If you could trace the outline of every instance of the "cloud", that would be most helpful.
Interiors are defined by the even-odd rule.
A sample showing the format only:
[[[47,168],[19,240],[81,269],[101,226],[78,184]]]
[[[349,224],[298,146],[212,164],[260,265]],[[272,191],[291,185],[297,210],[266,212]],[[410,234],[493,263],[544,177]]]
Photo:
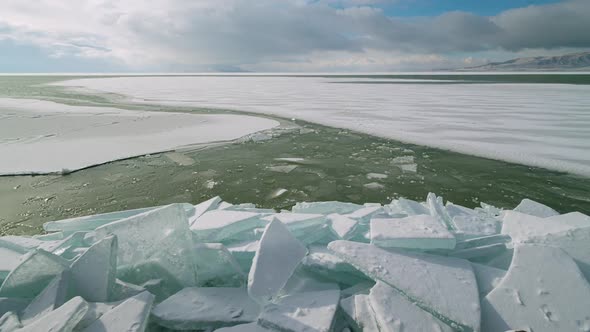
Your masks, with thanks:
[[[53,57],[73,57],[106,60],[135,69],[165,69],[194,70],[225,67],[240,67],[255,70],[283,66],[290,69],[322,68],[343,69],[347,66],[362,68],[408,68],[413,65],[438,67],[453,64],[452,56],[460,54],[462,62],[466,53],[496,51],[518,52],[530,49],[590,48],[590,0],[571,0],[555,4],[512,9],[493,17],[488,17],[457,11],[434,17],[401,18],[387,16],[376,4],[395,2],[390,0],[323,0],[317,1],[295,0],[153,0],[148,2],[140,0],[39,0],[34,2],[17,0],[3,0],[0,22],[0,39],[37,46]]]

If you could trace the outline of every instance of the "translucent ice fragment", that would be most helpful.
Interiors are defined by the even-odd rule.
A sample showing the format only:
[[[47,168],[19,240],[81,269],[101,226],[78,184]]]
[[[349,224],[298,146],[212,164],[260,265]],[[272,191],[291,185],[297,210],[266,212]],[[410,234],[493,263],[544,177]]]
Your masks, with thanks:
[[[11,332],[23,327],[19,319],[17,314],[13,312],[6,312],[6,313],[0,316],[0,331],[5,332]]]
[[[438,218],[427,215],[416,215],[403,218],[372,219],[370,225],[371,243],[381,247],[391,247],[408,248],[428,250],[429,249],[454,249],[456,242],[455,238],[440,221]]]
[[[537,332],[550,331],[579,331],[582,325],[590,323],[589,311],[590,305],[590,286],[572,259],[562,250],[558,248],[532,245],[518,245],[515,249],[513,262],[508,272],[499,285],[490,292],[482,301],[482,331],[505,331],[511,329],[525,329]]]
[[[522,213],[513,211],[505,211],[503,218],[502,234],[509,235],[514,243],[525,241],[532,237],[539,237],[554,233],[560,232],[581,227],[590,227],[590,217],[578,212],[574,212],[566,214],[543,218],[537,217]]]
[[[184,330],[189,330],[211,328],[216,328],[252,322],[256,320],[260,310],[258,304],[251,299],[244,288],[227,288],[211,287],[203,288],[192,287],[184,289],[165,300],[153,308],[152,314],[156,322],[161,325],[171,329]]]
[[[35,238],[20,236],[4,236],[0,238],[0,248],[10,249],[14,251],[19,252],[24,254],[31,250],[36,248],[44,242]]]
[[[513,209],[514,211],[534,216],[543,218],[547,217],[556,216],[560,214],[553,209],[545,205],[529,199],[523,199],[519,205]]]
[[[83,330],[81,332],[108,332],[112,331],[141,332],[145,331],[153,304],[154,296],[148,292],[143,292],[124,301],[103,315]]]
[[[195,265],[197,270],[199,286],[220,287],[236,287],[241,286],[245,283],[246,277],[239,264],[229,251],[222,244],[216,243],[199,243],[194,246],[195,254]]]
[[[289,332],[327,332],[331,329],[336,311],[338,307],[340,298],[339,290],[329,290],[325,291],[300,293],[283,297],[275,303],[266,306],[258,319],[259,324],[270,329]]]
[[[123,300],[136,295],[145,291],[146,289],[138,285],[122,281],[123,280],[116,279],[110,299],[112,301],[118,301]]]
[[[215,197],[200,203],[194,206],[195,207],[195,211],[193,215],[189,218],[189,225],[191,225],[202,215],[206,212],[212,210],[216,209],[221,202],[222,200],[219,196],[215,196]]]
[[[502,254],[507,249],[505,244],[499,243],[495,243],[497,244],[492,244],[464,249],[455,250],[447,253],[450,256],[476,261],[484,261],[489,260],[493,258]]]
[[[301,202],[296,204],[292,209],[292,213],[304,213],[327,214],[333,213],[346,214],[351,213],[359,209],[363,208],[363,206],[358,204],[341,202],[333,201],[329,201],[325,202]]]
[[[117,236],[118,244],[117,262],[119,273],[130,273],[141,279],[139,274],[132,272],[148,265],[158,269],[183,286],[193,286],[196,282],[196,274],[192,247],[193,243],[183,205],[173,204],[101,226],[95,230],[98,238],[103,238],[112,234]],[[145,275],[145,280],[134,280],[135,283],[141,283],[155,278],[144,271],[140,274]]]
[[[41,317],[23,328],[15,330],[19,332],[71,332],[84,316],[88,309],[88,304],[80,297],[75,297],[55,310]]]
[[[448,325],[453,324],[459,328],[479,330],[480,320],[480,313],[478,289],[472,267],[468,261],[454,258],[407,252],[399,249],[393,249],[385,250],[371,245],[345,241],[335,241],[327,245],[329,249],[373,279],[380,280],[393,287],[412,302],[424,310],[430,313]]]
[[[259,303],[264,303],[268,301],[277,294],[280,289],[284,286],[291,275],[300,262],[307,253],[307,249],[291,234],[284,224],[277,220],[273,220],[266,228],[260,241],[259,247],[254,258],[248,277],[248,294]]]
[[[2,280],[18,265],[23,254],[25,254],[20,251],[10,248],[2,247],[0,243],[0,257],[3,257],[0,261],[0,280]]]
[[[444,206],[442,197],[438,197],[432,193],[427,194],[427,199],[426,203],[428,204],[430,215],[437,218],[444,223],[449,230],[455,231],[456,229],[455,225],[453,224],[452,220]]]
[[[93,302],[104,302],[108,301],[114,287],[115,283],[117,264],[117,238],[114,236],[109,236],[96,243],[91,247],[71,265],[71,285],[70,290],[72,296],[82,296],[85,300]]]
[[[117,302],[99,303],[91,303],[93,302],[88,303],[88,310],[83,318],[76,326],[75,331],[85,330],[84,329],[89,326],[106,313],[114,308],[124,301],[115,301]]]
[[[369,296],[370,305],[375,313],[375,317],[381,332],[412,331],[420,332],[425,331],[442,331],[453,332],[453,329],[436,318],[429,313],[423,310],[411,302],[392,287],[382,282],[377,282],[375,286],[371,289]]]
[[[193,223],[190,228],[198,239],[207,242],[217,242],[232,238],[241,233],[250,231],[256,228],[265,226],[267,222],[261,219],[260,213],[237,211],[226,210],[214,210],[206,212]]]
[[[43,250],[33,250],[22,257],[18,266],[14,268],[4,281],[0,289],[0,297],[11,297],[32,298],[41,293],[54,277],[68,268],[68,262],[61,258]]]
[[[455,233],[458,237],[465,238],[469,238],[485,236],[497,234],[499,232],[500,228],[499,220],[493,217],[489,217],[475,214],[471,215],[457,215],[452,218],[452,222],[456,229]]]
[[[338,214],[331,214],[326,217],[330,224],[331,229],[334,234],[340,239],[348,239],[352,236],[355,229],[357,225],[357,220]]]
[[[25,308],[21,314],[21,319],[23,324],[26,325],[38,318],[54,310],[62,305],[66,302],[70,277],[69,271],[63,271],[62,273],[55,277],[43,291]]]
[[[308,255],[302,260],[302,266],[307,270],[325,278],[346,285],[353,285],[367,280],[367,278],[364,274],[336,255],[322,246],[310,246]]]
[[[323,214],[299,213],[294,213],[284,212],[264,217],[263,219],[269,222],[276,219],[283,223],[287,228],[297,236],[302,234],[310,229],[315,227],[324,225],[326,222],[326,218]]]
[[[259,239],[254,241],[246,241],[228,245],[227,248],[234,257],[244,272],[248,273],[251,267],[254,256],[259,247]]]
[[[382,213],[384,213],[384,208],[380,205],[376,205],[378,206],[366,206],[351,213],[344,215],[347,217],[356,220],[361,223],[368,223],[370,220],[372,216]]]
[[[0,297],[0,316],[1,316],[8,312],[21,312],[29,303],[29,299],[14,298]]]
[[[506,274],[506,271],[501,269],[475,263],[472,263],[472,265],[476,278],[478,286],[480,297],[484,297],[493,289],[499,284]]]

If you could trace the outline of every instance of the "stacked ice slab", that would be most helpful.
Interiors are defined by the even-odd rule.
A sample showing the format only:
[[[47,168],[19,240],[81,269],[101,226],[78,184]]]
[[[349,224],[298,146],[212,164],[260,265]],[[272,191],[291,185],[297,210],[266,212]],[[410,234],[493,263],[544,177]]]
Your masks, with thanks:
[[[590,331],[590,217],[576,212],[561,215],[549,207],[526,199],[513,210],[501,210],[485,204],[475,210],[444,201],[430,193],[424,203],[401,198],[387,205],[334,202],[297,203],[290,212],[260,209],[251,204],[231,205],[216,197],[196,205],[181,204],[104,214],[51,222],[45,225],[48,234],[31,237],[0,237],[0,331],[183,331],[338,331],[473,331],[496,332],[513,330],[534,331]]]

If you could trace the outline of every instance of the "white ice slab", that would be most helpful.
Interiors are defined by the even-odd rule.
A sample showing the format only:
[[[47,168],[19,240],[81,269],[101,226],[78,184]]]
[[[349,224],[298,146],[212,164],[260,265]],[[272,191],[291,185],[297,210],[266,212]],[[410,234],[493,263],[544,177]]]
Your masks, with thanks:
[[[197,237],[207,242],[213,242],[220,241],[246,231],[265,226],[266,222],[262,219],[260,214],[254,212],[234,211],[225,209],[223,210],[213,210],[206,212],[194,221],[190,227]]]
[[[70,281],[70,276],[69,271],[64,271],[53,279],[49,285],[24,309],[20,316],[23,325],[27,325],[36,319],[54,310],[62,305],[66,302],[66,298],[68,294],[68,289]]]
[[[548,217],[559,215],[559,213],[553,209],[545,205],[529,199],[523,199],[519,205],[513,209],[513,211],[519,212],[539,217],[543,218]]]
[[[397,249],[385,250],[372,245],[340,240],[329,243],[328,248],[347,261],[374,279],[382,281],[393,287],[421,308],[429,312],[447,324],[454,324],[479,331],[480,321],[480,311],[478,289],[474,274],[470,263],[464,260],[446,257],[407,252]]]
[[[175,294],[153,308],[152,313],[158,323],[166,327],[173,329],[187,330],[204,329],[208,327],[217,328],[256,321],[260,308],[257,303],[250,299],[245,288],[226,288],[212,287],[202,288],[193,287],[186,288]]]
[[[69,332],[73,330],[76,325],[80,322],[88,310],[88,304],[80,297],[75,297],[55,310],[49,313],[20,329],[15,330],[19,332]]]
[[[283,297],[275,304],[268,304],[260,315],[258,319],[259,324],[270,329],[288,332],[329,332],[332,326],[335,314],[339,304],[340,296],[339,290],[326,290],[328,291],[309,292],[296,294]]]
[[[500,269],[485,265],[474,263],[472,265],[476,278],[478,286],[480,297],[484,297],[498,285],[503,279],[506,274],[505,270]]]
[[[130,96],[139,102],[146,101],[172,105],[224,108],[271,114],[314,122],[334,127],[339,127],[411,143],[452,150],[458,152],[581,174],[590,176],[590,130],[590,114],[586,111],[590,101],[590,86],[562,84],[494,84],[493,89],[487,84],[396,84],[394,89],[390,84],[338,84],[339,81],[351,81],[345,77],[279,77],[194,76],[190,77],[133,77],[80,79],[53,83],[68,86],[78,86]]]
[[[11,332],[16,330],[22,327],[23,326],[20,321],[17,314],[13,312],[7,312],[1,316],[0,317],[0,331],[5,332]]]
[[[373,215],[383,212],[384,212],[383,207],[379,204],[376,206],[366,206],[362,208],[351,213],[344,215],[349,218],[354,219],[362,223],[367,223]]]
[[[371,243],[381,247],[390,247],[407,248],[428,250],[429,249],[454,249],[456,242],[455,237],[447,229],[438,218],[427,215],[416,215],[403,218],[371,219],[370,226]]]
[[[358,223],[358,221],[342,215],[338,214],[329,214],[326,218],[330,223],[330,227],[333,233],[340,239],[348,239],[352,236],[355,229]]]
[[[326,202],[300,202],[295,204],[292,209],[292,213],[327,214],[333,213],[346,214],[351,213],[364,207],[354,203],[331,201]]]
[[[501,283],[482,300],[482,331],[504,331],[512,329],[518,330],[522,329],[537,332],[570,331],[584,331],[590,329],[590,286],[572,259],[562,250],[558,248],[529,245],[520,245],[515,248],[514,258],[511,267]]]
[[[275,296],[286,283],[299,263],[307,253],[307,249],[296,239],[293,236],[283,223],[277,220],[273,220],[266,228],[261,239],[248,276],[248,294],[254,299],[260,303],[265,303]]]
[[[219,196],[215,196],[215,197],[195,205],[195,211],[193,215],[189,217],[189,225],[191,225],[202,215],[206,212],[210,210],[212,210],[218,207],[218,206],[222,201],[222,200]]]
[[[277,121],[258,117],[222,114],[202,114],[132,111],[113,108],[63,105],[48,101],[0,98],[0,114],[2,118],[0,125],[0,154],[3,158],[0,167],[0,174],[39,174],[68,172],[115,160],[164,151],[187,145],[233,140],[251,133],[277,126]]]
[[[124,301],[109,311],[104,314],[94,322],[80,332],[114,332],[118,331],[135,332],[142,332],[146,329],[152,306],[154,300],[154,296],[148,292],[143,292]]]
[[[430,214],[429,209],[420,203],[415,201],[403,198],[399,198],[398,200],[393,200],[389,206],[390,211],[394,213],[401,213],[409,215],[417,215],[426,214],[426,215]]]
[[[505,211],[503,218],[502,234],[506,234],[511,237],[513,242],[521,242],[533,237],[541,237],[550,234],[564,231],[581,227],[586,227],[590,226],[590,217],[578,212],[576,212],[544,218],[537,217],[522,213],[513,211]]]
[[[380,332],[395,332],[399,331],[410,332],[436,331],[445,332],[453,332],[453,329],[436,318],[429,313],[423,310],[408,300],[396,290],[392,287],[382,282],[377,282],[375,286],[371,289],[369,296],[370,305],[373,310]]]

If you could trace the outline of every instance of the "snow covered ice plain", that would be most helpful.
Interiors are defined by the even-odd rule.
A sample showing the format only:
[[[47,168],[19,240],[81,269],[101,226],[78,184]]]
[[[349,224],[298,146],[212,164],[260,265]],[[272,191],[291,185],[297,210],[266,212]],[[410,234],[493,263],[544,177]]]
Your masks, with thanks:
[[[476,84],[468,79],[445,82],[440,80],[371,78],[330,77],[230,76],[221,76],[91,78],[58,82],[52,84],[119,94],[127,97],[136,102],[183,106],[211,107],[277,115],[282,117],[299,119],[340,128],[345,128],[400,141],[450,150],[462,153],[590,176],[590,111],[590,85],[502,83]]]
[[[548,206],[526,199],[512,210],[502,210],[486,204],[473,209],[447,202],[431,193],[423,203],[402,198],[385,205],[369,203],[363,205],[341,202],[299,202],[289,212],[258,208],[252,204],[229,204],[217,196],[193,206],[187,203],[109,213],[49,222],[44,225],[47,234],[30,237],[10,236],[0,237],[0,318],[0,331],[214,331],[291,331],[295,332],[394,331],[590,331],[590,217],[577,212],[560,214]]]

